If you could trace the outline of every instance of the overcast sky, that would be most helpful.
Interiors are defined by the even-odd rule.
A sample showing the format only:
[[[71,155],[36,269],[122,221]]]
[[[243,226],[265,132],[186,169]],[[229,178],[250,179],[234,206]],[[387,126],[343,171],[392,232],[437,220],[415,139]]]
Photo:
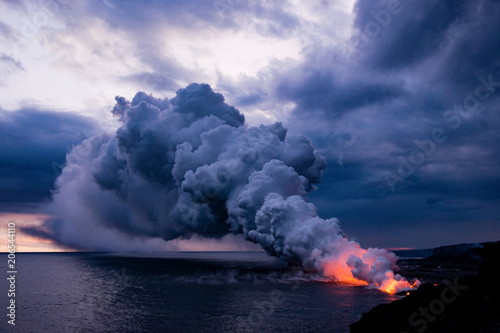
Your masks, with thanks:
[[[250,127],[281,121],[289,132],[308,136],[328,162],[321,181],[309,196],[323,218],[338,217],[344,231],[364,246],[425,248],[454,243],[500,240],[500,2],[492,0],[448,1],[441,0],[277,1],[263,0],[81,1],[55,0],[25,1],[1,0],[0,5],[0,212],[2,221],[15,220],[24,225],[33,225],[45,219],[43,206],[50,202],[55,180],[64,166],[66,153],[86,138],[99,133],[112,133],[120,124],[111,114],[117,94],[130,100],[139,90],[169,100],[190,83],[207,83],[242,113]],[[39,248],[50,249],[48,240],[40,240]]]

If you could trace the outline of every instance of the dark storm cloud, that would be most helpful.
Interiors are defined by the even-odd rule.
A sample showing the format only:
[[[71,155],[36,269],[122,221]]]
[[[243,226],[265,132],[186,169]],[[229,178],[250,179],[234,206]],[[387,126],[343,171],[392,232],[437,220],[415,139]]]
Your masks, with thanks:
[[[278,96],[287,98],[293,95],[293,100],[297,103],[296,112],[309,111],[318,111],[324,116],[334,119],[339,117],[346,112],[369,105],[380,104],[397,97],[403,93],[403,88],[400,83],[390,83],[368,77],[369,76],[359,75],[354,72],[344,72],[326,71],[321,68],[309,68],[301,68],[298,72],[294,72],[291,78],[289,77],[278,85],[276,92]]]
[[[360,31],[363,36],[362,42],[368,43],[368,47],[364,48],[361,54],[365,61],[383,69],[398,68],[412,65],[417,62],[440,51],[444,44],[448,42],[450,29],[462,16],[466,10],[467,0],[456,0],[438,1],[434,0],[418,1],[405,0],[397,1],[380,1],[358,0],[355,6],[355,25]],[[373,41],[364,41],[371,38]]]
[[[330,119],[337,119],[347,112],[368,106],[386,103],[401,96],[405,92],[404,82],[381,73],[375,74],[360,66],[351,68],[344,66],[339,66],[338,62],[348,61],[345,57],[333,51],[334,55],[316,54],[309,55],[306,62],[298,68],[294,68],[276,79],[278,83],[275,88],[275,94],[284,99],[292,99],[296,104],[295,113],[303,113],[318,112],[320,117],[324,116]]]
[[[357,1],[355,25],[359,30],[352,42],[363,41],[366,24],[377,23],[381,31],[367,39],[363,45],[351,45],[352,49],[345,52],[334,47],[312,51],[304,61],[275,76],[275,94],[285,101],[294,101],[296,105],[289,127],[294,130],[302,127],[329,161],[319,191],[312,194],[312,200],[317,200],[321,212],[341,219],[348,232],[376,244],[376,239],[370,232],[377,234],[380,226],[390,228],[430,223],[439,220],[442,226],[439,232],[443,234],[456,220],[481,225],[487,229],[498,219],[496,205],[500,204],[500,145],[498,105],[500,101],[500,24],[497,19],[500,14],[500,4],[495,1]],[[424,160],[413,166],[392,191],[384,176],[388,172],[399,175],[398,168],[416,156],[414,151],[419,151]],[[426,199],[437,196],[460,203],[436,213],[436,206],[426,205]],[[381,24],[381,11],[388,11],[392,3],[399,3],[397,14],[393,14],[385,27]],[[484,233],[482,239],[499,237],[498,233]],[[433,139],[434,129],[438,129],[440,143]],[[453,105],[463,105],[461,110]]]
[[[430,63],[426,67],[427,76],[426,80],[431,84],[437,85],[442,84],[448,86],[448,93],[464,93],[463,89],[472,89],[471,79],[483,72],[489,72],[499,63],[500,41],[496,37],[500,31],[500,24],[497,19],[500,13],[500,3],[491,0],[471,1],[437,1],[433,0],[421,1],[368,1],[362,0],[357,2],[355,23],[359,32],[355,39],[363,41],[358,56],[360,61],[374,68],[382,70],[402,70],[411,66],[417,66],[426,61]],[[380,32],[372,36],[366,35],[370,28],[378,27]],[[396,11],[390,11],[390,3],[399,3]]]
[[[4,211],[19,210],[24,206],[50,199],[50,191],[53,187],[54,182],[64,163],[66,154],[73,145],[81,142],[84,138],[93,133],[94,125],[88,120],[82,117],[66,113],[57,113],[32,109],[23,109],[9,112],[0,110],[0,210]]]
[[[440,67],[437,69],[439,74],[437,77],[449,81],[452,90],[463,86],[462,94],[465,90],[474,89],[477,81],[471,79],[481,74],[495,72],[495,77],[500,77],[500,41],[497,36],[500,32],[500,23],[498,19],[500,12],[500,5],[499,1],[484,0],[482,1],[470,1],[465,8],[467,8],[460,20],[460,24],[454,29],[452,29],[452,37]]]

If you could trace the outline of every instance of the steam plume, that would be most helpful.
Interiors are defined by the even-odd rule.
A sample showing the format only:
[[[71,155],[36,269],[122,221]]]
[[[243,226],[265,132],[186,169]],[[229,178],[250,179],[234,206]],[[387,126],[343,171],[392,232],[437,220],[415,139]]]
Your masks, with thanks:
[[[373,285],[383,289],[391,285],[392,290],[408,287],[408,282],[393,273],[397,257],[385,250],[375,249],[364,250],[355,242],[348,239],[341,230],[337,219],[320,219],[315,206],[307,200],[307,195],[319,181],[327,160],[314,149],[309,139],[302,135],[289,135],[280,122],[268,126],[250,127],[244,126],[244,116],[235,108],[225,103],[222,95],[214,92],[207,84],[193,84],[179,90],[172,100],[156,98],[143,92],[138,92],[131,102],[122,97],[117,97],[112,113],[121,120],[121,126],[114,135],[100,135],[89,138],[67,155],[67,163],[56,183],[56,188],[50,208],[53,218],[45,224],[58,242],[77,248],[100,250],[116,250],[113,234],[124,234],[131,238],[160,238],[166,241],[198,235],[217,239],[230,233],[243,235],[246,240],[259,244],[269,254],[291,263],[298,264],[308,271],[316,272],[326,278]]]

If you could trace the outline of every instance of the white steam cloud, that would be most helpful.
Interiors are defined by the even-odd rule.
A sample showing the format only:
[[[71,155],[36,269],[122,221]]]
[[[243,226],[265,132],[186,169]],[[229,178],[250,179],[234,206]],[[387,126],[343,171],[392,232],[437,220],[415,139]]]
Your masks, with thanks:
[[[397,284],[397,289],[408,287],[408,283],[401,277],[393,274],[397,257],[385,250],[373,249],[364,250],[355,242],[348,239],[341,230],[337,219],[320,219],[315,206],[307,200],[307,195],[319,181],[327,160],[314,149],[309,139],[302,135],[289,135],[280,122],[270,126],[248,127],[244,124],[244,116],[235,108],[225,103],[222,95],[214,92],[207,84],[192,84],[178,91],[173,100],[159,99],[140,91],[130,102],[121,96],[116,98],[117,103],[112,112],[123,124],[112,136],[99,135],[89,138],[67,155],[67,163],[56,183],[56,188],[50,208],[53,218],[45,223],[54,241],[80,249],[103,250],[119,250],[123,247],[115,235],[127,235],[132,243],[138,239],[171,240],[196,236],[219,238],[229,234],[241,234],[247,240],[259,244],[267,253],[290,263],[300,265],[307,271],[316,272],[326,278],[352,282],[357,281],[384,289],[388,283]]]

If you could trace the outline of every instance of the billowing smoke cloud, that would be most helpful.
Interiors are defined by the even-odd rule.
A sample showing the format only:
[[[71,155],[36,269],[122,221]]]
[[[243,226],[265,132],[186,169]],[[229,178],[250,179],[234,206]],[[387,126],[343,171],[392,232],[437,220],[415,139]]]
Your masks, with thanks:
[[[348,239],[341,230],[337,219],[324,220],[317,216],[317,208],[307,200],[307,195],[319,181],[327,160],[314,149],[309,139],[302,135],[290,135],[280,122],[269,126],[247,127],[244,123],[244,116],[235,108],[225,103],[222,95],[214,92],[207,84],[193,84],[179,90],[173,100],[159,99],[140,91],[130,102],[118,96],[112,113],[121,120],[121,126],[114,135],[100,135],[89,138],[67,156],[67,164],[56,183],[56,188],[50,208],[53,218],[45,224],[57,241],[72,247],[99,250],[115,250],[112,234],[124,234],[131,238],[171,240],[196,236],[220,238],[228,234],[241,234],[247,240],[259,244],[269,254],[330,279],[363,283],[385,288],[390,283],[406,288],[409,283],[392,273],[397,257],[385,250],[373,249],[364,250],[355,242]],[[95,237],[105,232],[106,238]]]

